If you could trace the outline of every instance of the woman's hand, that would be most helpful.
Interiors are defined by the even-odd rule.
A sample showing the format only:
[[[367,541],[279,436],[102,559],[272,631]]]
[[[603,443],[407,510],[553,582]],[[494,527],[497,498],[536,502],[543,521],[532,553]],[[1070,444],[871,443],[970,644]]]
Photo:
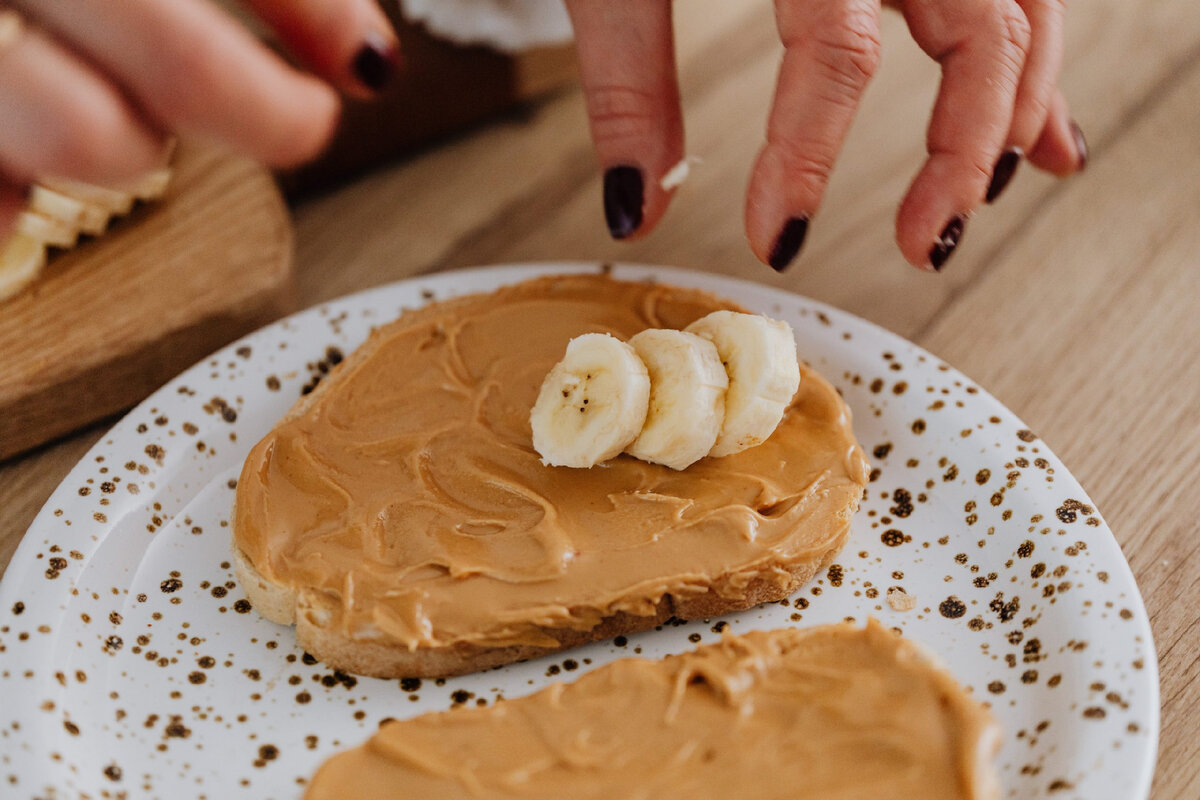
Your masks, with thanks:
[[[374,0],[246,0],[251,7],[314,74],[294,70],[232,19],[205,0],[0,0],[0,241],[23,204],[24,189],[35,179],[51,176],[100,183],[158,166],[168,130],[220,141],[274,166],[294,165],[316,155],[332,135],[340,107],[334,87],[361,97],[381,88],[394,69],[397,57],[396,36]]]
[[[939,270],[958,244],[967,217],[981,202],[994,200],[1011,178],[1022,157],[1055,175],[1068,175],[1084,167],[1087,147],[1056,85],[1062,57],[1063,0],[896,0],[887,2],[902,13],[917,44],[942,66],[942,82],[927,134],[928,157],[901,204],[896,223],[896,237],[905,259],[921,269]],[[799,251],[863,93],[880,60],[879,0],[775,0],[777,24],[785,49],[766,137],[750,180],[745,213],[746,232],[756,257],[778,270],[784,270]],[[663,0],[566,0],[576,32],[593,138],[604,171],[604,209],[612,235],[620,240],[649,232],[665,211],[671,195],[659,181],[683,156],[683,131],[672,38],[671,3]]]

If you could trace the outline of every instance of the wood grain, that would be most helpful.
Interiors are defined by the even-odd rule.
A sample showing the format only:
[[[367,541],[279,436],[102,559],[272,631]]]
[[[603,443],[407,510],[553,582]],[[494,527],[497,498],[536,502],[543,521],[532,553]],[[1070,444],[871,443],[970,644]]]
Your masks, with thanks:
[[[780,53],[769,4],[692,0],[678,6],[679,53],[690,153],[702,158],[657,232],[634,243],[615,244],[606,236],[581,96],[576,90],[373,174],[341,191],[296,208],[300,294],[303,305],[391,280],[459,266],[507,261],[583,258],[668,263],[754,279],[831,302],[909,337],[965,371],[1018,413],[1065,461],[1103,511],[1132,565],[1150,610],[1160,661],[1164,717],[1154,800],[1200,797],[1200,577],[1200,495],[1191,484],[1200,467],[1200,303],[1196,265],[1200,252],[1200,139],[1200,4],[1096,0],[1069,6],[1063,85],[1091,145],[1091,167],[1079,177],[1059,183],[1024,166],[1003,198],[971,219],[963,245],[940,276],[923,275],[904,266],[892,240],[895,206],[922,159],[924,130],[937,82],[936,68],[915,48],[895,15],[886,19],[884,62],[863,106],[801,260],[780,277],[751,258],[741,228],[743,193],[751,162],[761,143]],[[65,471],[98,434],[93,432],[0,467],[0,564]]]
[[[32,289],[0,306],[0,458],[5,458],[133,405],[173,375],[221,345],[280,316],[294,306],[291,220],[269,174],[252,162],[214,150],[183,145],[175,158],[176,175],[166,197],[117,222],[107,234],[56,257]]]

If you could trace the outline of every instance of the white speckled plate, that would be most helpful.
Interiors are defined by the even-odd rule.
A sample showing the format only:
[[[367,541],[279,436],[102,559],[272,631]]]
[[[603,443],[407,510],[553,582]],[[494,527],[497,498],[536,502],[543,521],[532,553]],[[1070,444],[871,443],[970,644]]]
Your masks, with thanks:
[[[6,797],[295,798],[323,758],[368,736],[383,719],[520,694],[622,656],[659,656],[714,639],[723,625],[742,630],[876,617],[937,651],[955,675],[994,708],[1007,733],[1000,762],[1006,797],[1119,800],[1145,797],[1152,777],[1158,728],[1157,668],[1148,620],[1134,580],[1106,524],[1059,460],[1002,405],[936,358],[889,333],[835,309],[774,289],[700,273],[646,267],[617,267],[614,276],[707,288],[792,323],[804,357],[841,389],[855,413],[856,431],[876,469],[848,545],[836,564],[792,598],[721,620],[696,621],[447,682],[364,679],[331,672],[296,648],[292,630],[259,619],[232,578],[227,527],[234,481],[245,453],[300,396],[301,389],[364,339],[369,329],[431,299],[485,290],[543,273],[597,269],[594,265],[540,265],[481,269],[402,282],[320,306],[253,334],[182,374],[127,416],[77,465],[34,521],[0,586],[0,795]],[[899,611],[895,586],[915,598],[915,609]]]

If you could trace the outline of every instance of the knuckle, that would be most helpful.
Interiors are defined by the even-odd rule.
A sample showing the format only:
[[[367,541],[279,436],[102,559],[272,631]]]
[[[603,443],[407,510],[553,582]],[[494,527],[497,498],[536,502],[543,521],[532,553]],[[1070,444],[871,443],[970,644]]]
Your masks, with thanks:
[[[653,135],[662,117],[662,99],[650,92],[625,85],[601,85],[589,88],[587,102],[594,138],[600,143],[608,144],[645,138]]]
[[[808,183],[819,189],[827,183],[834,167],[836,148],[826,143],[796,137],[780,136],[768,136],[768,146],[774,149],[790,179]]]
[[[977,185],[982,193],[983,189],[990,183],[994,165],[983,153],[966,151],[947,147],[931,147],[928,154],[933,157],[946,159],[954,171],[969,177],[972,183]]]
[[[861,90],[875,73],[880,63],[882,50],[878,17],[871,3],[854,2],[839,5],[837,12],[815,31],[819,55],[822,64],[839,83],[855,90]]]
[[[1001,85],[1015,91],[1020,83],[1031,41],[1031,30],[1029,22],[1023,11],[1011,0],[989,6],[986,16],[967,45],[978,45],[982,58],[989,60],[993,74],[993,79]]]
[[[1043,19],[1066,16],[1066,0],[1016,0],[1025,12],[1031,23],[1036,19]]]
[[[1006,49],[1016,49],[1022,56],[1029,51],[1032,38],[1032,28],[1028,18],[1023,9],[1011,0],[993,5],[992,27],[999,32],[1002,42]]]

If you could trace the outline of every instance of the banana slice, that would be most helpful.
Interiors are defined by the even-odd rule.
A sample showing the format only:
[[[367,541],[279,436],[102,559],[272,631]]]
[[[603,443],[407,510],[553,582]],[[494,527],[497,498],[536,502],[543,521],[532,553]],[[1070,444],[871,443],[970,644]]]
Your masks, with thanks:
[[[546,465],[584,468],[593,466],[619,454],[637,438],[646,419],[650,392],[650,379],[645,365],[630,345],[606,334],[585,334],[571,340],[562,359],[545,378],[530,417],[534,447]]]
[[[158,199],[165,193],[171,179],[173,172],[170,167],[162,167],[141,174],[133,178],[108,184],[103,188],[117,193],[131,195],[135,200],[148,201]]]
[[[111,215],[124,215],[130,211],[136,198],[132,193],[64,179],[52,179],[42,182],[45,187],[89,205],[96,206],[106,211]]]
[[[19,233],[10,237],[8,241],[0,246],[0,302],[15,295],[33,281],[44,267],[46,262],[45,246],[38,240]]]
[[[40,185],[34,184],[31,191],[28,210],[60,221],[83,233],[98,235],[104,231],[109,221],[109,214],[105,209],[85,203],[79,199],[73,198]]]
[[[800,375],[793,332],[787,324],[763,316],[722,310],[714,312],[689,325],[686,330],[709,340],[715,345],[729,377],[729,386],[725,398],[725,416],[721,431],[709,455],[715,457],[730,455],[760,444],[774,432],[799,386]]]
[[[648,329],[632,337],[629,342],[646,366],[650,381],[649,409],[641,433],[625,452],[642,460],[682,470],[708,454],[715,444],[725,417],[725,396],[729,381],[716,348],[710,341],[692,333],[667,329]]]
[[[18,217],[16,227],[17,233],[51,246],[67,249],[73,247],[77,240],[79,229],[73,225],[64,222],[32,211],[24,211]]]
[[[140,201],[149,201],[161,198],[165,193],[172,177],[172,172],[170,168],[165,167],[147,173],[137,180],[133,185],[129,187],[129,191]]]

